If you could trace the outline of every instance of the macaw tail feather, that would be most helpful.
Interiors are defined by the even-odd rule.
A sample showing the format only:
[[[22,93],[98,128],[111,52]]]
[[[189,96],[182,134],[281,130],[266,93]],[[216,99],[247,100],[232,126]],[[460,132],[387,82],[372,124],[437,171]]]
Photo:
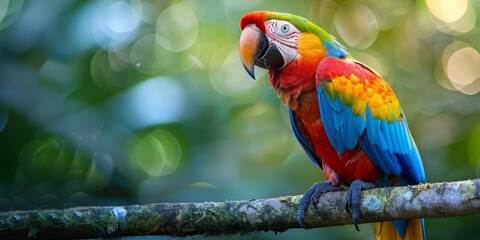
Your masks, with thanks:
[[[423,219],[411,219],[407,220],[398,220],[394,222],[381,222],[373,224],[375,236],[375,240],[425,240],[424,223]],[[404,229],[402,236],[397,229],[401,225],[403,225]]]

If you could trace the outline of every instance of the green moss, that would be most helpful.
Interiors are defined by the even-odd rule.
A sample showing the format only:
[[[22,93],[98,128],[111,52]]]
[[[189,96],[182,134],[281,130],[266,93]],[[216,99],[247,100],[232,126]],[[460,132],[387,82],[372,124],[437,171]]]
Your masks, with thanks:
[[[407,188],[402,187],[398,188],[393,188],[391,191],[391,195],[390,200],[393,196],[398,195],[403,195],[401,196],[412,194],[412,192]]]
[[[107,212],[102,212],[98,214],[97,219],[93,216],[86,218],[86,223],[89,225],[94,227],[98,231],[105,232],[106,229],[107,234],[110,234],[116,231],[119,227],[118,222],[114,215],[109,211]]]
[[[57,216],[55,214],[46,212],[39,211],[37,214],[38,218],[36,219],[39,227],[42,229],[51,229],[55,227],[55,225],[52,220],[53,218],[57,218]]]
[[[470,184],[467,185],[467,191],[464,192],[465,196],[465,199],[473,197],[475,197],[477,190],[477,188],[474,182],[473,181],[469,181]]]

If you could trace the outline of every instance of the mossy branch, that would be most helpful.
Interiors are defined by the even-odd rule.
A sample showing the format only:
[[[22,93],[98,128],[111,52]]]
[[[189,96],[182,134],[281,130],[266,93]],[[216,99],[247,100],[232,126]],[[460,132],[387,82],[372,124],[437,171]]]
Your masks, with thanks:
[[[57,239],[113,237],[141,235],[159,235],[178,236],[242,234],[263,231],[274,231],[279,232],[298,227],[295,216],[301,195],[255,200],[196,203],[164,203],[144,205],[97,207],[80,207],[58,210],[13,211],[0,213],[0,239]],[[466,181],[425,184],[402,187],[371,189],[362,192],[361,223],[366,223],[406,218],[435,218],[480,213],[480,179]],[[305,225],[311,228],[352,224],[351,216],[344,209],[344,192],[331,192],[321,196],[316,210],[312,205],[306,212]]]

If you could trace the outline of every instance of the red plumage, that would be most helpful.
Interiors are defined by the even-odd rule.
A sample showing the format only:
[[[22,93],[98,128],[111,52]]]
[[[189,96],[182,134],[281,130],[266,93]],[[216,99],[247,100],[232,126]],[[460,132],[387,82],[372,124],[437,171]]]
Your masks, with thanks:
[[[339,155],[330,142],[325,131],[319,111],[317,93],[315,89],[308,90],[306,86],[296,98],[290,99],[290,104],[294,110],[294,116],[296,117],[297,127],[301,134],[314,149],[316,153],[322,160],[322,166],[326,179],[331,181],[337,186],[343,183],[349,185],[353,180],[360,179],[370,182],[375,183],[379,174],[379,170],[368,157],[359,144],[354,150],[347,150]],[[275,82],[286,81],[285,77],[280,73],[270,75],[270,81]],[[299,74],[297,75],[288,75],[293,78],[308,77],[308,74]],[[310,81],[314,82],[315,77],[313,76]],[[283,96],[288,93],[283,92]],[[295,108],[291,105],[295,105]]]
[[[296,59],[280,71],[276,70],[269,70],[270,83],[275,89],[277,93],[282,99],[284,103],[289,104],[298,120],[297,123],[303,125],[298,127],[302,135],[310,144],[314,149],[316,153],[322,160],[322,167],[327,180],[332,180],[337,186],[342,183],[348,184],[357,179],[362,179],[369,182],[375,183],[379,173],[379,169],[374,165],[359,145],[354,150],[347,150],[340,155],[336,151],[328,139],[320,116],[315,79],[316,69],[319,64],[324,58],[324,54],[310,54],[315,52],[310,50],[303,53],[302,57]],[[318,46],[310,46],[310,48],[323,49],[318,38],[314,42],[311,38],[316,36],[308,35],[298,40],[307,42],[311,45],[316,43]],[[344,69],[332,67],[332,74],[336,74],[344,71]],[[299,51],[302,51],[303,45],[299,44]],[[352,64],[352,68],[357,67]]]
[[[253,12],[248,15],[248,17],[243,17],[240,22],[240,29],[242,30],[244,29],[246,25],[253,24],[255,24],[264,34],[266,30],[265,27],[265,16],[266,12],[258,11],[257,12]]]

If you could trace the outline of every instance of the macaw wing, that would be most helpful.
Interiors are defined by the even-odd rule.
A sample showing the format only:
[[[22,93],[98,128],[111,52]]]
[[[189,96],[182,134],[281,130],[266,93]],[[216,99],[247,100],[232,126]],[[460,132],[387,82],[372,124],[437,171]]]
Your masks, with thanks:
[[[306,132],[303,124],[301,120],[291,108],[290,107],[289,113],[290,111],[290,117],[293,131],[298,141],[305,151],[313,163],[321,168],[322,168],[322,162],[320,158],[316,153],[311,143],[309,138],[301,134],[303,133],[300,132]]]
[[[402,176],[412,183],[425,182],[425,177],[422,164],[417,149],[409,131],[408,126],[401,107],[392,90],[383,78],[378,74],[366,66],[354,60],[326,57],[318,65],[316,75],[316,82],[320,112],[322,121],[329,140],[340,155],[346,150],[352,150],[359,144],[376,166],[386,175],[393,174]]]

